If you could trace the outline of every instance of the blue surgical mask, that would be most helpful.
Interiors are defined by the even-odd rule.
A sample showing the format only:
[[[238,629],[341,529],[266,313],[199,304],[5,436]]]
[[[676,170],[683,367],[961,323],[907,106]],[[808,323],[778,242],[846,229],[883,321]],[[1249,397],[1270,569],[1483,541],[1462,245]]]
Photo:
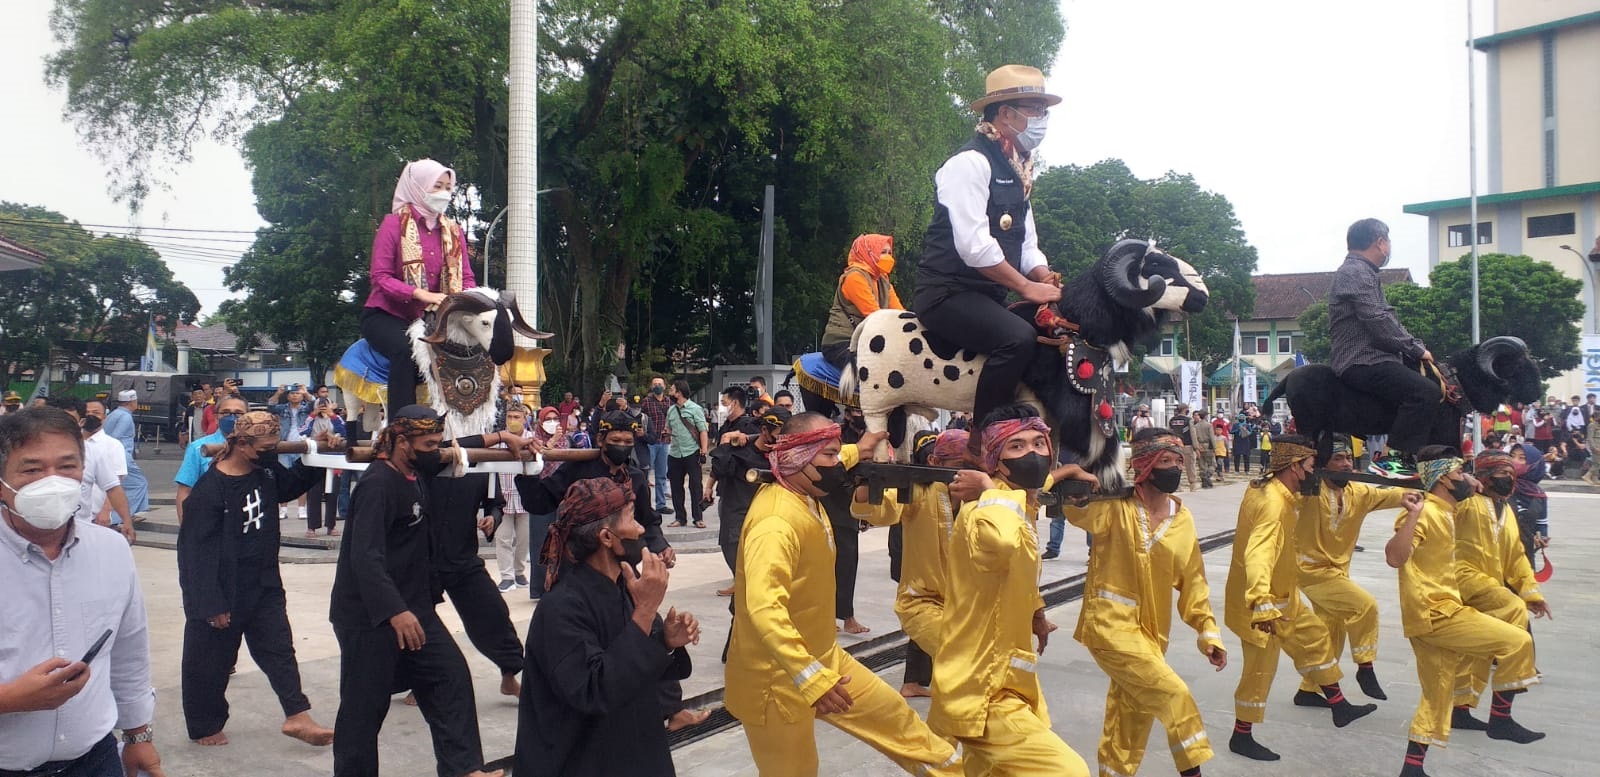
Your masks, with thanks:
[[[225,436],[230,435],[234,430],[238,416],[234,415],[223,415],[218,418],[218,431]]]
[[[1046,135],[1048,123],[1048,113],[1040,116],[1027,118],[1027,126],[1016,137],[1017,144],[1026,151],[1031,153],[1041,145]]]

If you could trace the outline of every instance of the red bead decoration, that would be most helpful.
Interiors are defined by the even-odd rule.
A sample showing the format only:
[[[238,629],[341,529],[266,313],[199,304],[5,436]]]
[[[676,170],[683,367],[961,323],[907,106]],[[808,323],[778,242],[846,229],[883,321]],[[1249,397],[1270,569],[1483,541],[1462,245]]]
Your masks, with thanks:
[[[1093,363],[1087,360],[1079,362],[1076,369],[1077,376],[1080,381],[1088,380],[1093,378],[1095,374],[1095,367]]]
[[[1110,419],[1113,414],[1113,410],[1110,404],[1103,400],[1098,407],[1098,414],[1101,419]]]

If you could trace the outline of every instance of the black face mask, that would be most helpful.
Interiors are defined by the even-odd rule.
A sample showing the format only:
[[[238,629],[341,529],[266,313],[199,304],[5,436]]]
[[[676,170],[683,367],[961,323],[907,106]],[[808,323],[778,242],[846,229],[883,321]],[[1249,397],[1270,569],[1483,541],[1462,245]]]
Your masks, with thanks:
[[[623,554],[621,560],[633,566],[636,573],[642,562],[645,543],[642,538],[627,539],[619,538]]]
[[[1507,475],[1498,475],[1489,478],[1487,482],[1489,489],[1495,493],[1502,496],[1508,496],[1514,491],[1514,477]]]
[[[1470,481],[1463,479],[1450,484],[1450,493],[1453,499],[1459,502],[1467,499],[1474,495],[1474,489]]]
[[[1003,459],[1001,463],[1006,469],[1005,478],[1011,485],[1023,489],[1034,489],[1043,487],[1050,471],[1050,462],[1047,457],[1036,452],[1031,452],[1021,457],[1010,459]]]
[[[1178,467],[1167,467],[1154,469],[1149,482],[1162,493],[1171,494],[1179,490],[1182,474],[1182,469]]]
[[[442,454],[437,450],[424,452],[420,451],[413,451],[412,465],[415,470],[431,475],[441,470],[442,466]]]
[[[622,465],[629,462],[633,450],[632,446],[608,444],[604,446],[602,453],[606,460],[614,465]]]
[[[837,497],[845,495],[849,486],[846,468],[842,463],[827,467],[816,467],[819,476],[814,484],[818,489],[823,491],[826,495]]]

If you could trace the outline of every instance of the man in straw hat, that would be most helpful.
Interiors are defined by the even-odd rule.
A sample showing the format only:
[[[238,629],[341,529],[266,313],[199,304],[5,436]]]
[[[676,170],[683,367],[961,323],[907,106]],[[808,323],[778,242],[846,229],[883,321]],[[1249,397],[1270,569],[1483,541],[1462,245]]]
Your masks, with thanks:
[[[253,410],[237,419],[212,467],[199,477],[186,499],[187,520],[180,524],[178,551],[179,580],[186,617],[182,658],[182,705],[189,738],[199,744],[213,746],[229,744],[223,728],[229,717],[225,691],[243,639],[277,695],[286,719],[280,731],[286,735],[319,747],[332,743],[334,732],[310,718],[310,703],[302,690],[278,559],[280,530],[279,500],[291,500],[322,479],[324,472],[298,463],[287,469],[269,451],[280,440],[279,420],[271,413]]]
[[[1528,629],[1530,613],[1538,617],[1553,617],[1525,554],[1516,517],[1508,501],[1515,488],[1514,464],[1509,454],[1489,449],[1474,459],[1474,471],[1483,484],[1483,492],[1458,503],[1455,508],[1455,565],[1459,591],[1464,605],[1521,629]],[[1477,655],[1460,664],[1451,727],[1455,729],[1485,730],[1486,724],[1470,715],[1488,684],[1491,658]]]
[[[692,669],[685,646],[699,642],[699,625],[694,616],[671,607],[664,617],[658,613],[667,591],[669,574],[664,561],[645,547],[643,526],[636,521],[631,483],[606,477],[578,480],[568,488],[542,549],[547,591],[528,626],[527,681],[522,685],[514,772],[529,777],[572,775],[631,775],[669,777],[675,773],[658,705],[659,687],[663,680],[682,680]]]
[[[1497,662],[1491,719],[1487,727],[1488,737],[1527,744],[1545,736],[1525,728],[1510,717],[1514,696],[1540,680],[1534,665],[1533,640],[1528,632],[1464,605],[1459,587],[1454,513],[1457,505],[1474,495],[1474,483],[1462,470],[1463,459],[1451,447],[1428,445],[1417,451],[1418,469],[1425,496],[1407,495],[1405,513],[1396,521],[1396,531],[1385,547],[1386,563],[1399,570],[1399,601],[1404,631],[1413,646],[1422,693],[1411,724],[1401,777],[1425,777],[1424,760],[1430,745],[1445,746],[1450,735],[1458,668],[1464,659],[1491,659]]]
[[[857,445],[840,446],[840,427],[818,413],[798,413],[787,422],[766,458],[776,481],[759,489],[748,511],[736,561],[734,625],[726,669],[726,707],[742,724],[761,777],[815,777],[820,767],[813,727],[820,719],[863,741],[912,774],[960,775],[955,748],[934,734],[895,690],[838,645],[835,624],[834,532],[819,499],[851,489],[846,470],[885,435],[871,432]],[[888,511],[857,503],[851,512],[861,519],[878,520]],[[895,500],[886,492],[884,506]],[[855,493],[864,502],[864,488]]]
[[[1089,559],[1083,604],[1075,635],[1111,679],[1098,758],[1102,775],[1132,775],[1138,772],[1153,721],[1161,720],[1179,775],[1197,777],[1214,754],[1191,691],[1166,660],[1175,594],[1179,617],[1198,633],[1197,648],[1219,672],[1227,666],[1227,655],[1209,603],[1209,589],[1193,517],[1188,508],[1174,495],[1182,481],[1186,446],[1169,430],[1151,428],[1134,435],[1131,465],[1135,474],[1133,493],[1124,498],[1103,500],[1065,510],[1068,521],[1090,533],[1095,551]]]
[[[1266,474],[1250,483],[1240,507],[1225,598],[1225,623],[1241,639],[1243,668],[1235,696],[1236,723],[1229,745],[1231,752],[1257,760],[1274,761],[1280,756],[1253,740],[1253,725],[1264,721],[1268,696],[1277,667],[1280,650],[1291,657],[1297,670],[1321,689],[1330,707],[1334,724],[1340,728],[1376,710],[1375,704],[1353,705],[1344,697],[1338,683],[1342,676],[1325,624],[1300,599],[1295,556],[1296,519],[1300,504],[1299,487],[1314,474],[1315,450],[1310,440],[1300,435],[1279,435],[1274,442]]]
[[[1014,291],[1029,303],[1053,303],[1061,298],[1060,284],[1038,247],[1035,221],[1029,206],[1035,153],[1045,134],[1049,108],[1062,100],[1046,92],[1042,71],[1023,65],[1005,65],[988,74],[985,95],[970,104],[982,117],[971,140],[944,164],[935,175],[936,210],[924,240],[912,308],[927,329],[954,344],[989,356],[976,385],[972,418],[983,419],[995,408],[1012,402],[1033,351],[1036,334],[1033,325],[1004,308],[1007,294]]]
[[[1349,576],[1350,560],[1366,516],[1376,510],[1399,508],[1405,489],[1379,487],[1329,478],[1318,495],[1302,497],[1295,537],[1299,585],[1328,629],[1335,659],[1342,653],[1348,632],[1351,656],[1357,664],[1357,681],[1365,695],[1376,700],[1386,700],[1374,670],[1379,631],[1376,599]],[[1355,460],[1348,435],[1335,434],[1327,468],[1335,472],[1353,472]],[[1326,707],[1326,702],[1316,684],[1304,677],[1294,700],[1299,706]]]

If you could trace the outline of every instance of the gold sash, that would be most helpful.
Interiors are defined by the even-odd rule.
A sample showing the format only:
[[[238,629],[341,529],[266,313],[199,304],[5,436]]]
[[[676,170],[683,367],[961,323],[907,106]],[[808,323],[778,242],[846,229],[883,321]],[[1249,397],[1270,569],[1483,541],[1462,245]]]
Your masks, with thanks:
[[[455,222],[441,215],[439,221],[441,228],[441,245],[443,257],[440,273],[440,292],[447,294],[459,293],[463,288],[463,251]],[[409,210],[400,215],[403,221],[403,232],[400,246],[403,278],[410,285],[416,288],[430,290],[427,282],[426,273],[415,215]]]

